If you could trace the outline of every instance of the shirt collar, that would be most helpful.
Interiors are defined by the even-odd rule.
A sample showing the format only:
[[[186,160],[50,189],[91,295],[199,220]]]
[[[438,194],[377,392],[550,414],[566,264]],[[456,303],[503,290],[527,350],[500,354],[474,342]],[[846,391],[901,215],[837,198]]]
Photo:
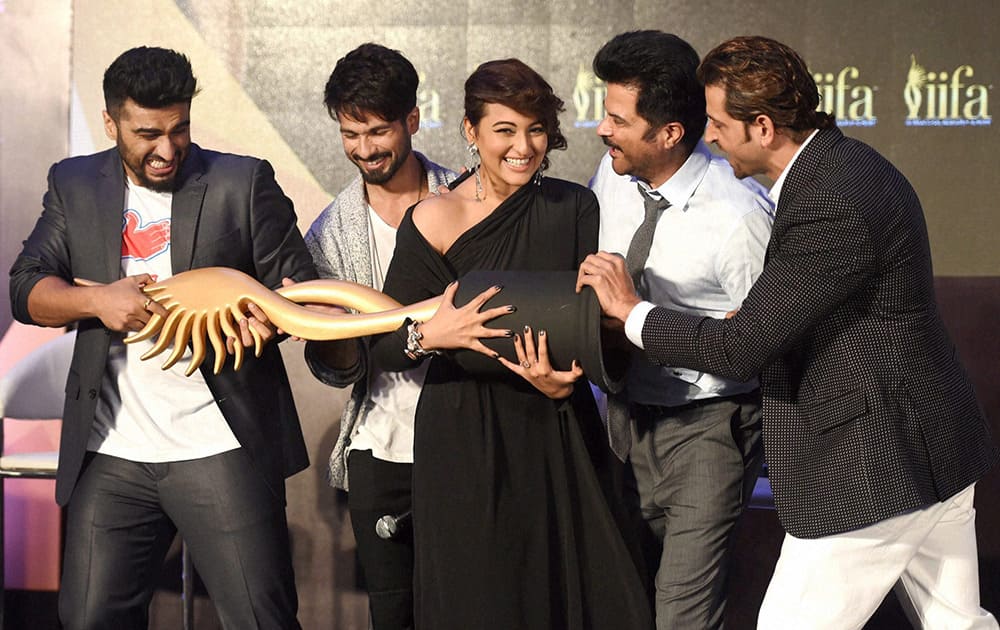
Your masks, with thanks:
[[[655,189],[651,189],[646,182],[632,178],[645,190],[668,200],[673,208],[686,210],[688,202],[707,172],[711,161],[711,153],[703,141],[699,140],[695,148],[679,169],[660,186]]]
[[[818,132],[817,128],[807,137],[799,147],[770,189],[768,195],[777,207],[781,191],[788,172],[802,151]]]

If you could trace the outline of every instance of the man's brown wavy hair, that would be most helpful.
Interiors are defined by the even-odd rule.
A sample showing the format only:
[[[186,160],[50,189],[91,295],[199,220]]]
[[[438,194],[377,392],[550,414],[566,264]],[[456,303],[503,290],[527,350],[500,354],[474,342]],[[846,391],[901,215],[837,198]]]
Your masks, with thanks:
[[[762,114],[770,117],[776,128],[789,129],[793,140],[800,142],[814,129],[832,128],[836,125],[833,115],[818,111],[820,96],[815,82],[802,58],[791,48],[777,41],[762,36],[742,36],[725,41],[707,54],[697,70],[698,79],[704,86],[720,86],[726,91],[726,112],[736,120],[749,123]]]

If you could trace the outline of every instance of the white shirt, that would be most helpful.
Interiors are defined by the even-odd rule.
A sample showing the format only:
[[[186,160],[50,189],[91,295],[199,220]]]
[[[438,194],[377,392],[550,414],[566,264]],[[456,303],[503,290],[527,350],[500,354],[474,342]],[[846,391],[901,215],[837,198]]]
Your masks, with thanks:
[[[374,458],[399,463],[413,463],[413,441],[415,410],[430,361],[428,360],[409,370],[399,372],[383,371],[372,365],[369,366],[369,376],[368,397],[365,403],[369,410],[355,427],[347,450],[371,450]],[[373,287],[381,290],[394,251],[396,240],[396,229],[384,222],[369,205],[368,212]]]
[[[161,370],[162,356],[143,361],[139,357],[153,347],[154,339],[126,345],[117,334],[112,339],[88,449],[132,461],[149,463],[178,461],[202,458],[241,447],[218,407],[200,371],[196,371],[189,377],[183,376],[191,357],[190,349],[170,370]],[[123,214],[121,268],[124,275],[152,274],[162,281],[172,275],[170,259],[171,193],[161,193],[137,186],[128,181],[125,210]]]
[[[793,155],[791,159],[772,186],[768,193],[770,198],[777,208],[778,202],[782,188],[788,172],[794,162],[806,146],[818,132],[818,129],[812,132],[799,147]]]
[[[637,347],[642,348],[641,333],[646,314],[656,305],[692,314],[721,318],[739,306],[760,273],[773,219],[773,206],[763,187],[753,180],[737,180],[725,159],[713,156],[701,140],[680,169],[655,191],[671,203],[658,221],[643,277],[649,300],[635,307],[626,322],[626,335]],[[665,367],[634,359],[627,383],[630,399],[637,403],[676,406],[698,399],[731,395],[755,389],[756,382],[742,383],[683,368]],[[614,173],[609,155],[604,156],[590,184],[601,205],[600,249],[625,255],[634,232],[643,220],[644,206],[635,178]]]

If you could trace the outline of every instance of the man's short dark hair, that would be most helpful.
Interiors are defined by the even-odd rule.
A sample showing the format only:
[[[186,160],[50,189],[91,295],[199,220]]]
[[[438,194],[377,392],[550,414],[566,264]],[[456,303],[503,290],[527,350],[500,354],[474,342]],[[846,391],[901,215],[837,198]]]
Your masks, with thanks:
[[[594,73],[605,82],[619,84],[638,90],[637,112],[655,130],[670,122],[678,122],[685,128],[683,143],[692,150],[703,134],[706,122],[704,89],[695,77],[700,57],[690,44],[675,35],[653,30],[642,30],[619,34],[606,43],[594,57],[593,66]]]
[[[106,70],[103,80],[103,87],[106,111],[116,120],[122,106],[128,98],[145,108],[157,109],[178,103],[190,103],[197,91],[197,81],[193,75],[190,62],[185,55],[169,49],[143,46],[131,49],[121,54]]]
[[[369,112],[386,121],[402,120],[416,107],[416,95],[419,79],[414,66],[399,52],[375,43],[365,43],[350,52],[338,61],[327,82],[324,93],[324,102],[331,117],[336,119],[338,114],[344,114],[361,121]]]

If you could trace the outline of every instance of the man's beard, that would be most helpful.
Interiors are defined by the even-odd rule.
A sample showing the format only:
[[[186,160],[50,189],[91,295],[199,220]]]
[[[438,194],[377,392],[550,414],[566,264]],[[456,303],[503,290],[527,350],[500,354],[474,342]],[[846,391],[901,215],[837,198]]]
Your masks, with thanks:
[[[175,191],[175,186],[177,177],[176,170],[170,178],[163,180],[150,180],[145,174],[143,170],[136,174],[139,181],[140,186],[155,192],[162,193],[171,193]]]
[[[355,155],[352,158],[360,173],[365,183],[375,185],[381,185],[390,181],[402,166],[410,152],[393,159],[391,152],[382,152],[369,157],[364,160]],[[370,171],[363,167],[362,163],[373,159],[377,160],[382,158],[389,158],[390,160],[382,170],[376,171]]]
[[[186,153],[174,153],[177,164],[169,178],[155,180],[148,177],[145,170],[146,161],[155,154],[147,154],[136,164],[131,161],[132,157],[125,152],[126,148],[120,142],[116,142],[119,153],[128,170],[135,178],[140,186],[155,192],[164,193],[174,192],[180,167],[186,157]]]

